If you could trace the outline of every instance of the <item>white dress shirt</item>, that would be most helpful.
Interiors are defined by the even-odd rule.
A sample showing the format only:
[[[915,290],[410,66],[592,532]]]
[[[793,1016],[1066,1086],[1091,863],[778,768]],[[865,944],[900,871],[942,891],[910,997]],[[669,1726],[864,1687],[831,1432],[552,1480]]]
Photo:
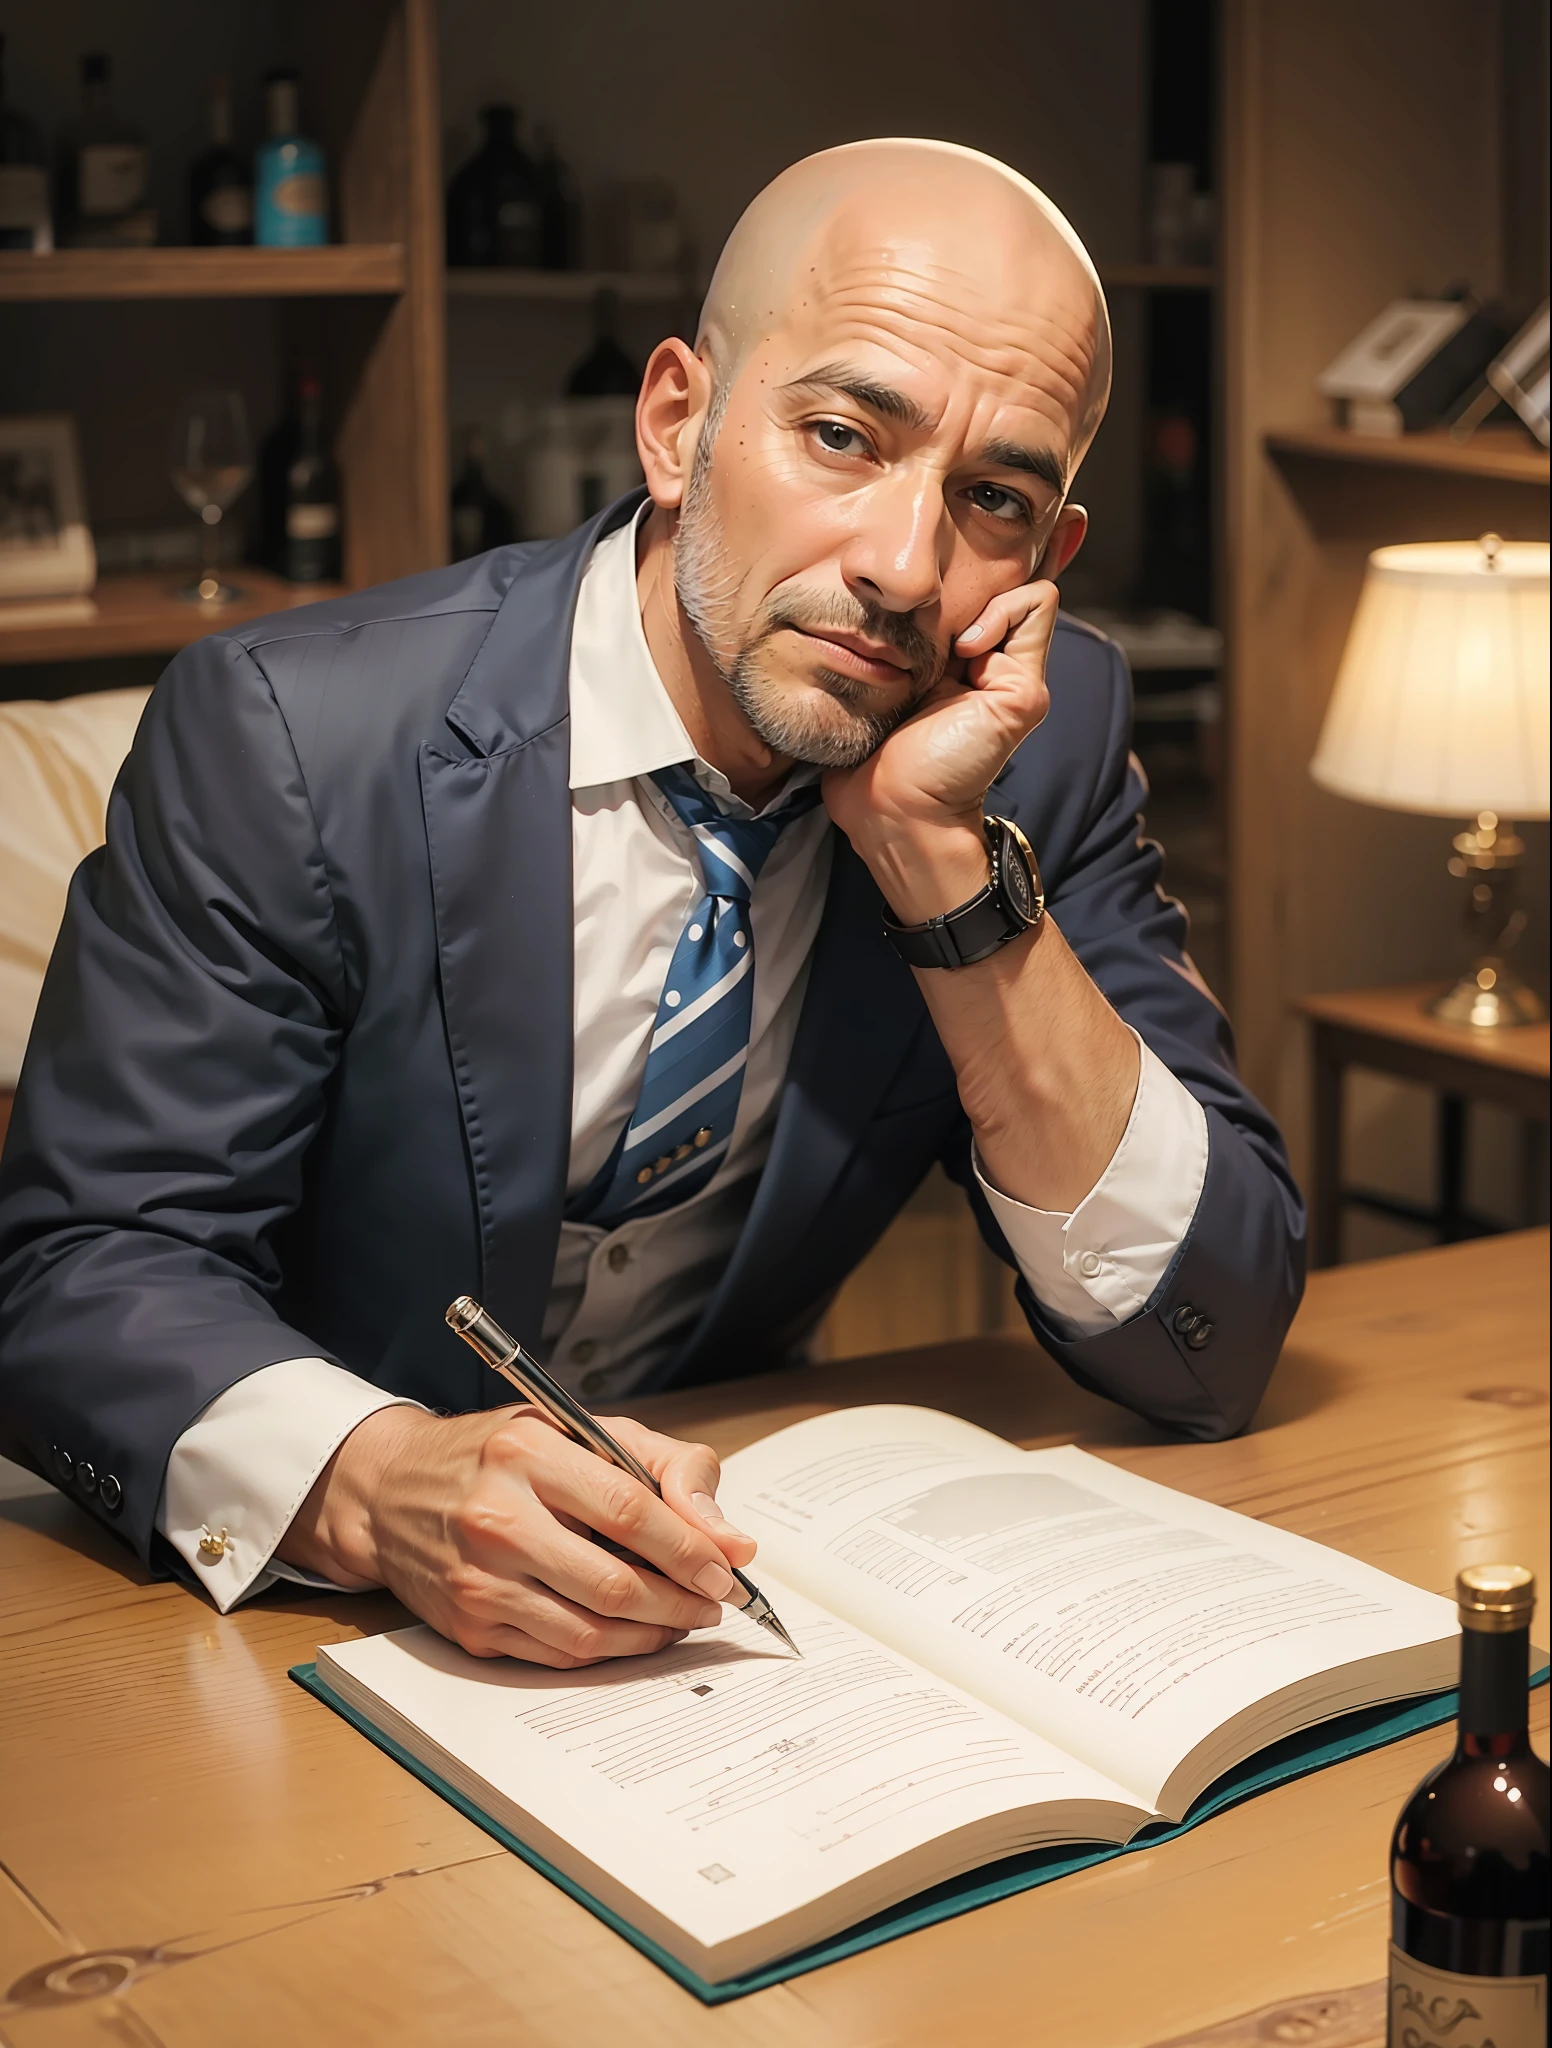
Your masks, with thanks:
[[[612,533],[595,549],[580,587],[569,666],[575,934],[573,1113],[567,1193],[583,1190],[604,1161],[638,1097],[660,994],[687,914],[705,890],[692,836],[649,778],[656,769],[688,761],[701,784],[734,816],[753,816],[718,771],[699,759],[650,658],[637,602],[634,526]],[[611,1228],[563,1223],[538,1353],[588,1405],[614,1408],[651,1377],[693,1327],[738,1239],[767,1155],[829,881],[834,832],[821,806],[784,829],[761,871],[750,902],[755,962],[750,1051],[733,1136],[722,1166],[704,1189],[676,1207]],[[326,1461],[360,1420],[398,1398],[321,1359],[296,1358],[251,1373],[208,1405],[173,1446],[156,1521],[223,1610],[280,1576],[308,1580],[272,1554]],[[1197,1101],[1140,1040],[1140,1077],[1127,1128],[1105,1173],[1072,1215],[1034,1210],[980,1182],[1030,1287],[1052,1320],[1075,1336],[1094,1334],[1136,1314],[1162,1277],[1194,1215],[1208,1161],[1205,1115]],[[225,1533],[219,1558],[198,1549],[203,1535]],[[797,769],[771,805],[817,771]]]

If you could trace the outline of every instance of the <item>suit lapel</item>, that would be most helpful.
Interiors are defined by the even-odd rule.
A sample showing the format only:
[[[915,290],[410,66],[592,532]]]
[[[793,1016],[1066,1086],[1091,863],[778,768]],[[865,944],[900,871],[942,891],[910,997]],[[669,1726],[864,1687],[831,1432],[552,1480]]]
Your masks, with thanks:
[[[767,1162],[747,1222],[715,1292],[686,1347],[664,1374],[664,1384],[682,1385],[728,1376],[728,1352],[757,1339],[764,1306],[776,1297],[792,1255],[843,1170],[926,1012],[912,975],[890,946],[882,926],[883,900],[860,858],[837,832],[833,868],[804,1003]]]
[[[541,1330],[553,1271],[569,1160],[573,1053],[573,921],[569,701],[570,631],[582,572],[597,538],[635,512],[635,496],[562,541],[519,559],[514,579],[447,715],[449,741],[422,746],[420,772],[437,929],[441,994],[478,1218],[480,1270],[469,1283],[501,1323],[531,1339]],[[478,1398],[486,1406],[511,1398],[493,1374],[481,1374]]]

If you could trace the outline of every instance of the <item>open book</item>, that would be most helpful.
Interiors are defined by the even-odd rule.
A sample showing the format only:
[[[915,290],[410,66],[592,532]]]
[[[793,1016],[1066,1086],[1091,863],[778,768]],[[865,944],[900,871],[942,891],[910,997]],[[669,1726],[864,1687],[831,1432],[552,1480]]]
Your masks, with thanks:
[[[799,1661],[738,1615],[659,1654],[566,1673],[470,1658],[425,1627],[319,1649],[316,1676],[348,1707],[697,1975],[716,1984],[799,1949],[957,1873],[1044,1843],[1125,1841],[1158,1819],[1177,1820],[1223,1772],[1269,1743],[1352,1709],[1453,1685],[1458,1652],[1454,1605],[1319,1545],[1134,1476],[1071,1447],[1027,1453],[954,1417],[909,1406],[873,1406],[824,1415],[779,1432],[727,1460],[719,1498],[728,1517],[760,1541],[753,1573],[804,1653]]]

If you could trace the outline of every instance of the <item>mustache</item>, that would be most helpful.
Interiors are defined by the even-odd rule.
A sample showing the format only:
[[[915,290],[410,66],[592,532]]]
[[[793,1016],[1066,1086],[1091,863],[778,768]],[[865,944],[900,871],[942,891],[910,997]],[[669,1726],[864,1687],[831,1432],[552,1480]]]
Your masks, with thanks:
[[[829,629],[859,634],[890,647],[905,659],[914,685],[914,694],[921,695],[939,679],[947,660],[915,620],[914,614],[890,611],[838,593],[793,592],[773,601],[763,612],[760,638],[785,630],[810,631]]]

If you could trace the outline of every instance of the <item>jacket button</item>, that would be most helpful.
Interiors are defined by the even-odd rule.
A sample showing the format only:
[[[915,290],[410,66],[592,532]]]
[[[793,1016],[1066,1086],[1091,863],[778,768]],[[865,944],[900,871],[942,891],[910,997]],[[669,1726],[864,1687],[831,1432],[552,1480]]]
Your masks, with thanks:
[[[111,1473],[103,1476],[100,1485],[100,1499],[105,1509],[110,1513],[117,1513],[122,1505],[122,1487],[118,1478]]]
[[[1199,1315],[1185,1336],[1187,1347],[1200,1352],[1210,1342],[1215,1332],[1215,1325],[1204,1315]]]
[[[96,1493],[98,1481],[94,1465],[88,1460],[82,1459],[76,1465],[76,1480],[82,1490],[89,1495]]]
[[[1172,1327],[1178,1335],[1187,1336],[1198,1319],[1198,1310],[1191,1304],[1183,1304],[1175,1313],[1172,1319]]]
[[[56,1445],[52,1449],[52,1457],[56,1471],[61,1479],[67,1483],[74,1477],[74,1460],[71,1454],[65,1449]]]

